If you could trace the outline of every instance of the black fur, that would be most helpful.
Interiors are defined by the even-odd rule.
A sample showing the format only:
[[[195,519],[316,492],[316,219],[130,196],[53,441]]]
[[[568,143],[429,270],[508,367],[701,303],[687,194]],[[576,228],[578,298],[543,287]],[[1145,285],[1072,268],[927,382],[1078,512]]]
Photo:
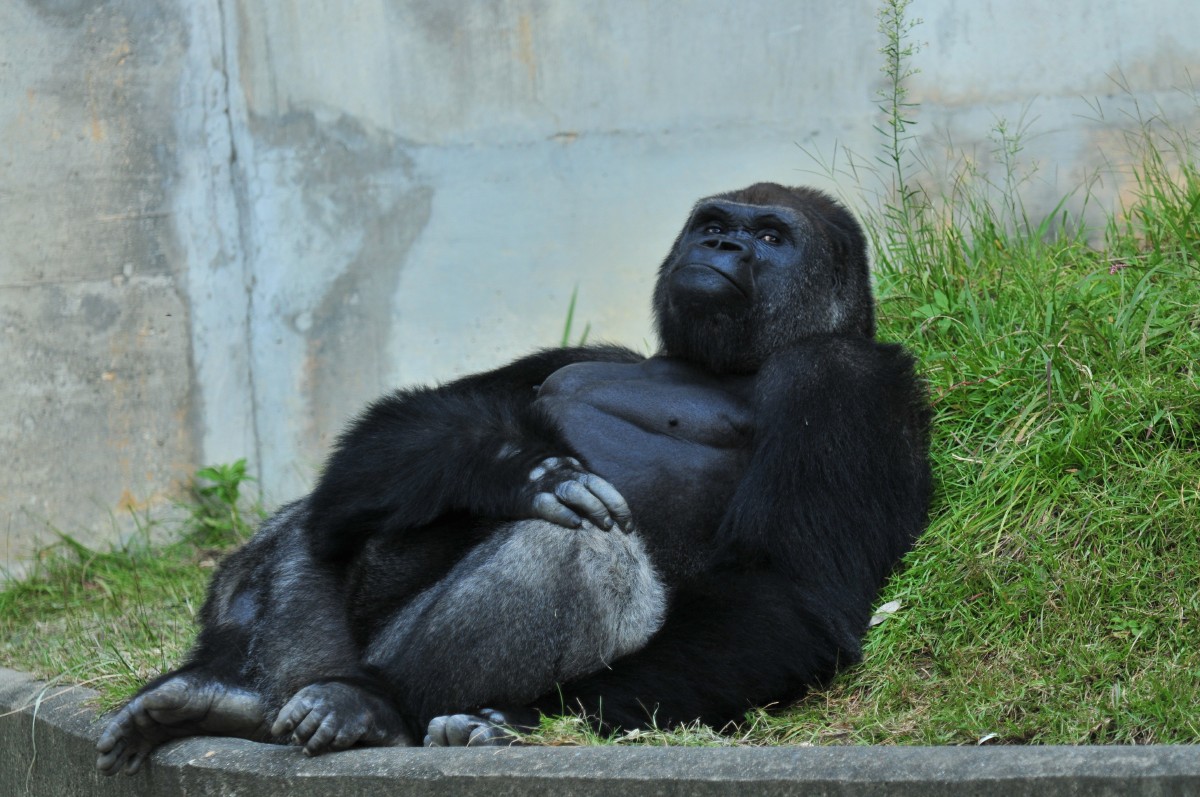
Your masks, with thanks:
[[[503,739],[496,723],[526,721],[540,713],[581,709],[605,727],[665,726],[698,719],[721,727],[753,706],[788,702],[860,656],[860,641],[880,585],[925,526],[930,489],[927,455],[929,410],[911,358],[898,346],[876,342],[865,236],[851,213],[815,190],[759,184],[699,202],[661,267],[653,305],[664,351],[650,360],[614,346],[543,350],[499,369],[436,388],[399,391],[372,404],[340,438],[312,495],[280,511],[214,578],[196,646],[185,667],[151,684],[115,718],[99,744],[102,771],[136,770],[153,747],[170,736],[213,732],[298,741],[312,754],[349,745],[418,742],[452,744]],[[196,706],[175,706],[180,685],[195,687],[213,715],[201,722]],[[149,722],[145,701],[168,702]]]

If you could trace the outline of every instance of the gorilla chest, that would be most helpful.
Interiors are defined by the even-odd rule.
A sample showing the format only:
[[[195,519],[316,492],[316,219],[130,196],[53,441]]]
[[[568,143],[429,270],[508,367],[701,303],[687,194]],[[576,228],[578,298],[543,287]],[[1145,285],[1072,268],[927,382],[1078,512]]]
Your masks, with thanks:
[[[653,518],[670,514],[672,527],[684,522],[709,528],[715,523],[710,515],[722,513],[747,462],[754,416],[749,401],[754,377],[714,375],[683,362],[666,358],[654,358],[634,364],[588,362],[572,364],[554,373],[540,386],[536,403],[551,414],[560,425],[569,443],[592,471],[613,483],[629,502],[640,525]]]

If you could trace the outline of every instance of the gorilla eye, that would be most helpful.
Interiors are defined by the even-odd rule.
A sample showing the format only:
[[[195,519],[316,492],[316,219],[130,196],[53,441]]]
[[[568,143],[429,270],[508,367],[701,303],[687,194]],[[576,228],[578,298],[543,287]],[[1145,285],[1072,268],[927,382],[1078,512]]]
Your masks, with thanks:
[[[759,235],[759,239],[768,244],[773,245],[777,245],[782,242],[779,235],[773,232],[764,232]]]
[[[723,232],[723,229],[720,225],[711,223],[704,226],[702,230],[703,234],[719,234]]]

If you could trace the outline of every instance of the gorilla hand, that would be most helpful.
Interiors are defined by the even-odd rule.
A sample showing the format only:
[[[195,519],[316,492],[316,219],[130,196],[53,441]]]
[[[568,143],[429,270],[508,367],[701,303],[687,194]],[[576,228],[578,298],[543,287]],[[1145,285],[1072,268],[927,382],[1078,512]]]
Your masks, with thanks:
[[[325,681],[312,684],[300,690],[280,711],[270,731],[277,736],[291,736],[294,743],[302,745],[306,754],[317,755],[327,751],[344,749],[356,745],[379,746],[404,746],[410,744],[402,719],[396,710],[382,699],[350,684],[336,681]]]
[[[483,708],[476,714],[462,714],[438,716],[429,721],[427,734],[424,738],[424,747],[511,746],[521,744],[518,733],[533,731],[538,727],[538,712],[530,709],[505,709]]]
[[[622,531],[628,532],[633,530],[633,519],[628,504],[615,487],[602,478],[586,470],[579,461],[571,457],[552,457],[544,460],[529,473],[529,480],[533,494],[532,505],[534,517],[571,529],[581,528],[585,518],[598,528],[609,530],[615,525]]]

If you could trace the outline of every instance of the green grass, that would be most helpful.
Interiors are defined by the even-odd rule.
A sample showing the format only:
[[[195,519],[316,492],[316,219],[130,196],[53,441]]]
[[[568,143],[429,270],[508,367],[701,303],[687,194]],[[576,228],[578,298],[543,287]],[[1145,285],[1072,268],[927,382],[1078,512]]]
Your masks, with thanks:
[[[996,154],[1008,170],[998,185],[961,164],[946,195],[930,196],[922,188],[923,166],[907,132],[914,110],[901,89],[884,95],[886,150],[872,170],[850,161],[854,185],[872,176],[884,180],[865,217],[876,251],[881,339],[902,342],[919,356],[936,412],[932,456],[938,486],[929,529],[880,598],[901,606],[867,634],[864,661],[797,705],[757,712],[725,735],[700,727],[599,739],[573,718],[547,720],[538,738],[545,743],[762,744],[829,743],[911,744],[1200,742],[1200,171],[1191,132],[1166,130],[1149,119],[1130,137],[1128,155],[1136,198],[1095,237],[1060,211],[1030,221],[1021,202],[1017,159],[1023,126],[996,125]],[[116,551],[93,552],[67,538],[46,551],[33,575],[0,591],[0,657],[8,666],[99,688],[106,706],[125,698],[146,678],[179,662],[192,635],[205,581],[217,556],[248,533],[237,486],[245,479],[244,464],[205,470],[189,530],[173,545],[151,546],[143,534]],[[889,74],[899,83],[909,72],[905,2],[894,0],[881,16]]]
[[[68,536],[42,551],[31,573],[23,579],[10,581],[0,593],[0,663],[49,679],[89,685],[100,691],[102,707],[107,708],[127,698],[149,678],[180,663],[195,632],[194,619],[201,604],[208,578],[222,553],[248,537],[250,530],[238,488],[246,478],[244,461],[198,471],[190,517],[177,541],[166,544],[152,544],[149,524],[144,522],[125,544],[107,551],[90,550]]]

